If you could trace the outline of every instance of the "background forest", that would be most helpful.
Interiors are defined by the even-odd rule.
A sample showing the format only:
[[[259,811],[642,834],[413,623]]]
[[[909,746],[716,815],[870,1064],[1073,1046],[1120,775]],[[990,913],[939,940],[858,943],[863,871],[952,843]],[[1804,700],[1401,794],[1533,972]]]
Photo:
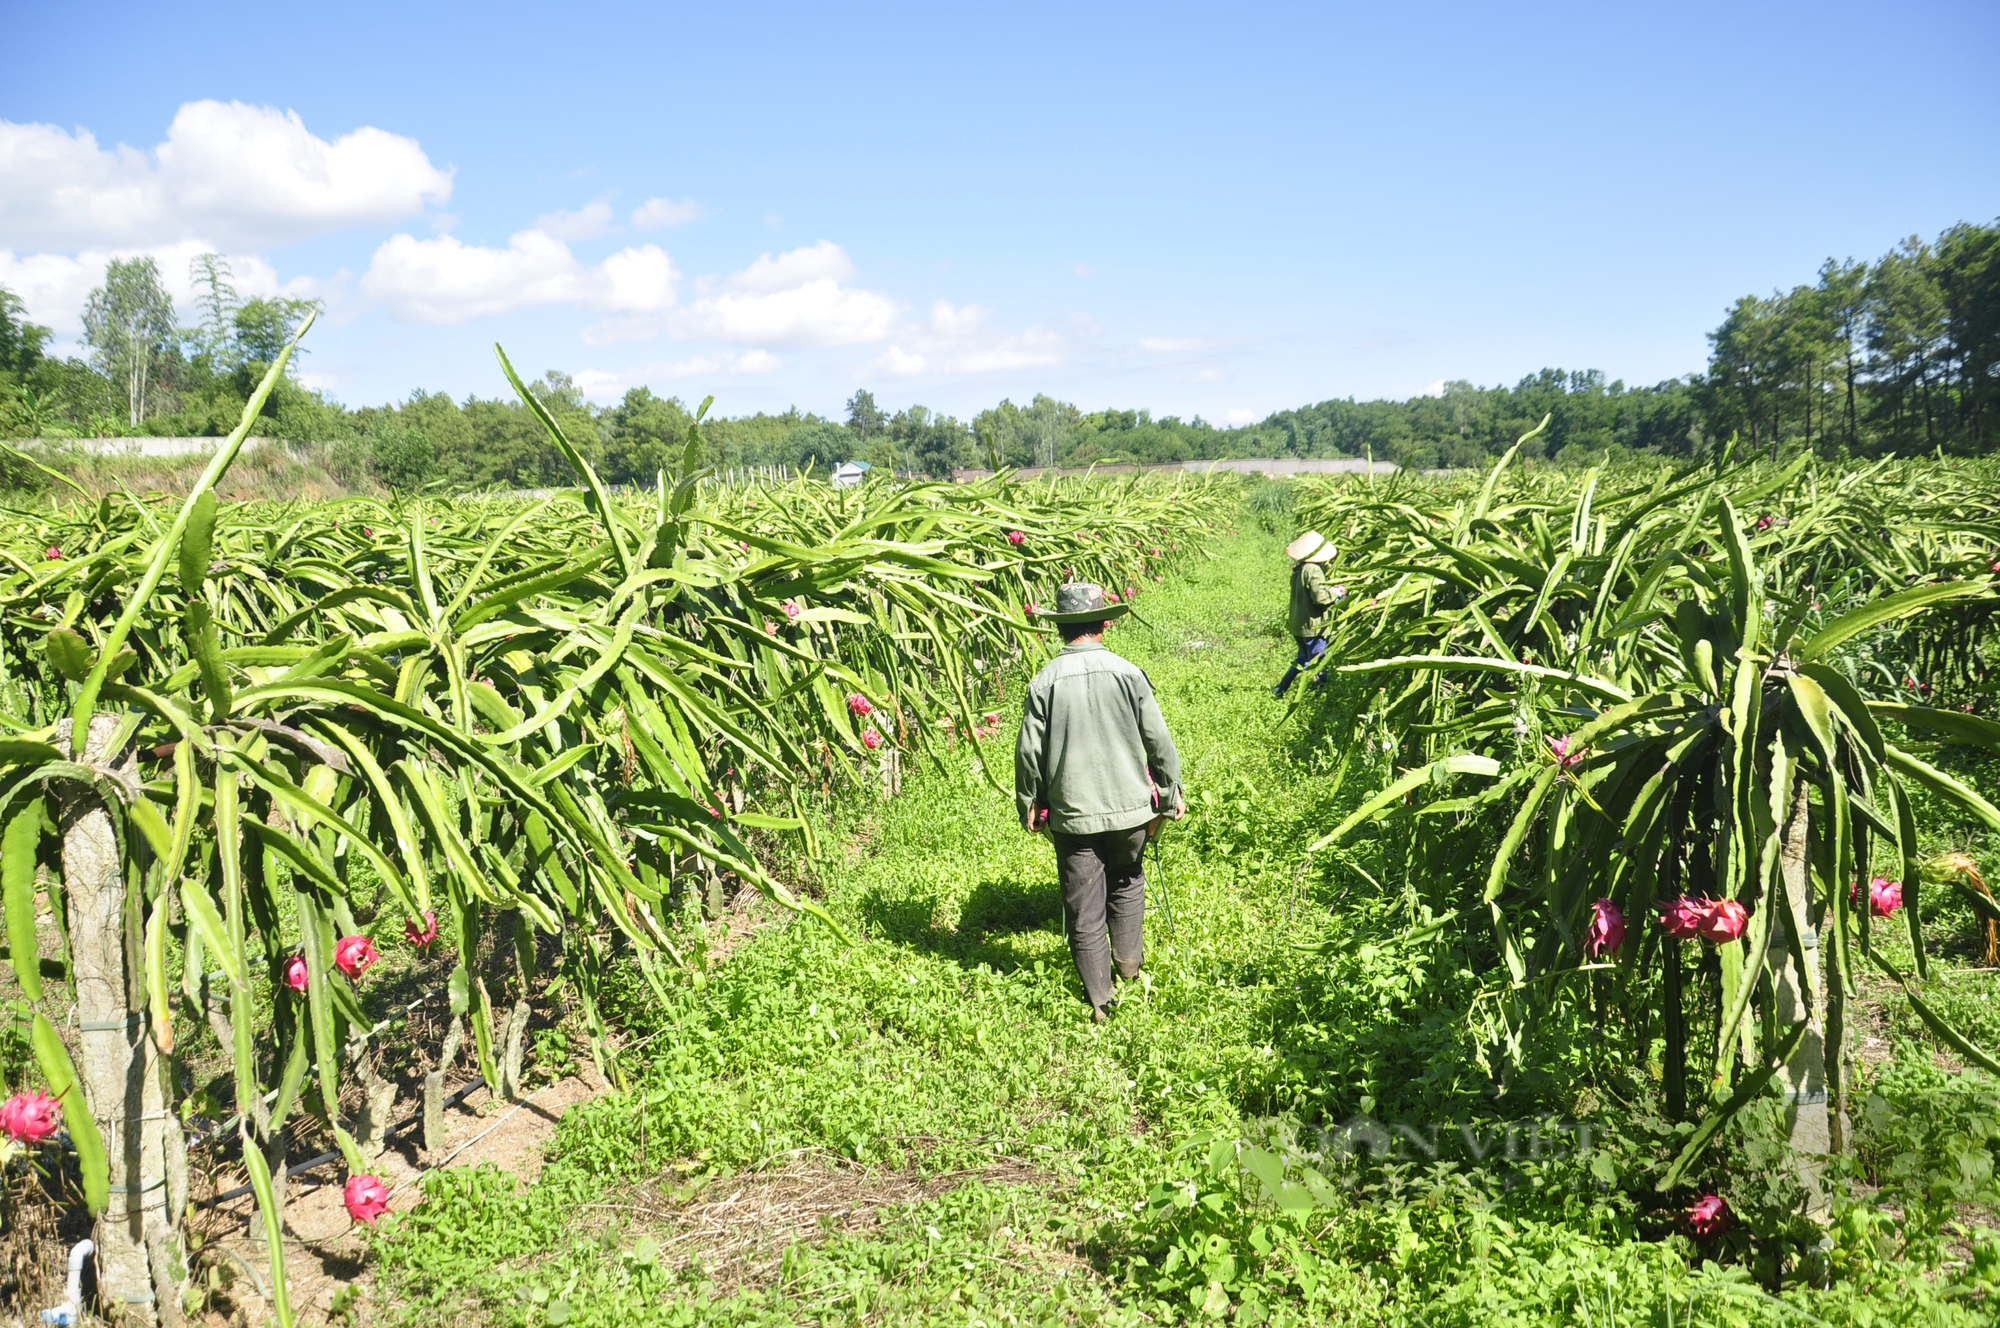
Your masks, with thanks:
[[[1731,435],[1773,454],[1796,443],[1828,456],[1902,453],[1987,454],[2000,439],[2000,225],[1958,224],[1928,243],[1912,237],[1872,263],[1827,261],[1812,284],[1737,300],[1714,331],[1705,370],[1650,386],[1630,386],[1596,371],[1544,370],[1507,387],[1448,382],[1439,393],[1402,401],[1335,399],[1276,413],[1257,424],[1230,429],[1138,409],[1089,412],[1042,394],[1023,407],[1005,399],[966,422],[918,405],[887,413],[866,389],[854,393],[843,421],[797,411],[711,419],[706,430],[713,466],[829,467],[852,457],[886,470],[939,476],[965,466],[1161,462],[1230,457],[1369,455],[1417,468],[1480,465],[1547,414],[1551,425],[1530,447],[1560,463],[1640,452],[1700,457]],[[234,423],[261,374],[312,306],[306,300],[238,298],[226,260],[210,254],[194,261],[198,322],[184,327],[151,258],[113,260],[84,312],[86,360],[48,355],[49,330],[29,322],[16,295],[0,287],[0,437],[56,439],[87,436],[224,434]],[[511,402],[416,391],[399,404],[352,409],[287,377],[265,405],[267,437],[325,444],[335,469],[397,489],[531,487],[564,482],[569,470],[525,410]],[[639,386],[610,408],[591,404],[565,373],[551,370],[533,388],[610,481],[649,482],[691,420],[686,403]]]

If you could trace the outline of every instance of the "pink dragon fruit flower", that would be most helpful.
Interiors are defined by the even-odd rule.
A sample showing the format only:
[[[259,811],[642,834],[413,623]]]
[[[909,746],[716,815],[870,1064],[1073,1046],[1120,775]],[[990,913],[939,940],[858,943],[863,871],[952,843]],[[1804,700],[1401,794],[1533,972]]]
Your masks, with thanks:
[[[0,1106],[0,1130],[17,1142],[27,1144],[39,1143],[53,1135],[60,1125],[61,1109],[58,1099],[38,1090],[17,1093]]]
[[[877,750],[882,744],[883,740],[880,733],[871,727],[863,731],[861,738],[864,747],[870,751]]]
[[[796,621],[804,610],[797,600],[787,600],[781,605],[788,620]]]
[[[59,546],[51,545],[45,549],[45,559],[51,561],[62,560],[64,556],[62,551]]]
[[[1681,896],[1661,902],[1658,906],[1660,926],[1672,937],[1683,940],[1696,938],[1700,933],[1700,925],[1712,907],[1710,900]]]
[[[851,714],[861,718],[873,713],[875,708],[865,696],[857,692],[847,695],[846,704]]]
[[[304,958],[298,954],[288,958],[284,966],[284,979],[287,985],[297,992],[304,993],[309,985],[309,968]]]
[[[1703,938],[1718,944],[1737,940],[1746,929],[1749,915],[1747,909],[1736,900],[1722,899],[1710,904],[1697,927]]]
[[[1025,533],[1019,530],[1009,530],[1006,535],[1008,542],[1013,545],[1017,546],[1024,545],[1026,538]]]
[[[362,935],[343,936],[336,942],[334,955],[336,966],[351,980],[358,978],[380,957],[371,939]]]
[[[1871,879],[1869,886],[1869,904],[1872,917],[1887,917],[1895,913],[1902,905],[1903,887],[1901,881],[1893,881],[1879,876]]]
[[[435,912],[426,910],[423,915],[424,927],[420,929],[415,922],[406,920],[403,927],[403,933],[406,939],[413,947],[421,949],[427,947],[435,941],[438,935],[438,925]]]
[[[1581,746],[1575,745],[1569,736],[1551,738],[1547,740],[1553,756],[1564,770],[1572,770],[1586,758],[1586,749]]]
[[[1686,1210],[1686,1218],[1694,1234],[1700,1239],[1710,1239],[1721,1234],[1728,1229],[1731,1221],[1731,1212],[1725,1200],[1716,1193],[1705,1194]]]
[[[1622,912],[1609,898],[1600,898],[1592,905],[1592,915],[1588,930],[1585,949],[1589,957],[1594,959],[1619,950],[1625,937],[1626,925]]]
[[[372,1226],[380,1216],[388,1210],[389,1190],[380,1178],[373,1175],[362,1174],[350,1176],[343,1187],[343,1201],[352,1219],[359,1223]]]

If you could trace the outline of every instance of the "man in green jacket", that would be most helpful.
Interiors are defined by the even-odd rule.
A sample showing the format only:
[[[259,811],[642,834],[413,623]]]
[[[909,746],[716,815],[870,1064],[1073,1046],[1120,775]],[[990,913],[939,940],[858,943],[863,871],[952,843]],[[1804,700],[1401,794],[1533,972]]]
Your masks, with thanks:
[[[1326,650],[1324,631],[1328,611],[1346,594],[1344,586],[1327,583],[1323,565],[1336,556],[1338,550],[1317,531],[1307,531],[1285,549],[1293,562],[1287,623],[1298,647],[1294,662],[1273,689],[1274,696],[1282,698],[1299,674]],[[1316,687],[1325,677],[1323,672],[1313,680]]]
[[[1123,978],[1136,979],[1143,958],[1144,848],[1163,815],[1183,816],[1178,755],[1144,671],[1104,647],[1102,637],[1107,623],[1128,611],[1124,603],[1108,603],[1098,585],[1074,583],[1059,588],[1056,611],[1039,615],[1056,623],[1067,644],[1029,683],[1016,753],[1017,805],[1024,829],[1052,836],[1069,923],[1071,952],[1096,1022],[1105,1021],[1112,1001],[1112,959]]]

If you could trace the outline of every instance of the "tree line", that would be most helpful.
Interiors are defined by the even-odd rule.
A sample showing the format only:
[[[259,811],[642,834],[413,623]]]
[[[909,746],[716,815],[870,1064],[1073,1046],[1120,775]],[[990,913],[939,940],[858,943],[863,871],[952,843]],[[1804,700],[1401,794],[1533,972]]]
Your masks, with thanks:
[[[1775,453],[1794,446],[1858,456],[1906,453],[1986,454],[2000,438],[2000,225],[1957,224],[1929,243],[1912,237],[1872,263],[1827,261],[1814,283],[1738,300],[1710,336],[1711,358],[1702,373],[1634,387],[1596,371],[1544,370],[1507,387],[1450,382],[1438,393],[1400,401],[1335,399],[1280,412],[1238,429],[1139,409],[1088,411],[1039,393],[1024,407],[1006,399],[966,421],[916,404],[890,413],[866,390],[855,392],[840,419],[794,410],[710,419],[705,428],[714,465],[820,470],[854,459],[892,473],[942,475],[963,467],[1151,463],[1252,456],[1371,456],[1419,469],[1479,464],[1547,414],[1551,425],[1533,445],[1539,455],[1565,462],[1638,452],[1701,457],[1730,438]],[[153,258],[114,259],[83,312],[85,359],[49,355],[50,331],[28,321],[18,297],[0,287],[0,436],[212,435],[228,431],[261,374],[314,305],[302,299],[238,297],[226,259],[210,253],[192,261],[197,322],[182,327]],[[568,470],[518,402],[415,391],[401,403],[352,409],[287,377],[265,407],[270,436],[331,444],[353,466],[394,487],[515,488],[560,483]],[[690,423],[689,404],[639,387],[608,408],[589,403],[566,374],[550,370],[532,388],[614,482],[647,483]]]

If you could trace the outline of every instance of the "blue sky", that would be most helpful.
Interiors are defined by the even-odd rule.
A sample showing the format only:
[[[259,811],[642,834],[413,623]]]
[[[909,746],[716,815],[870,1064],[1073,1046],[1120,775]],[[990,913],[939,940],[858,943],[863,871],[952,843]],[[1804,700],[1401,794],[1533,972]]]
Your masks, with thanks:
[[[178,287],[192,252],[227,252],[246,293],[285,289],[327,301],[304,372],[351,406],[401,398],[414,388],[497,396],[496,339],[523,368],[563,368],[605,401],[637,383],[741,413],[790,405],[834,414],[855,388],[960,414],[1043,390],[1072,401],[1239,422],[1328,396],[1411,396],[1449,378],[1503,383],[1550,365],[1651,382],[1701,367],[1706,334],[1735,296],[1808,281],[1827,256],[1871,258],[1907,236],[2000,215],[2000,7],[1989,3],[1624,5],[660,5],[8,5],[10,60],[0,88],[0,279],[66,336],[109,254],[153,252]]]

